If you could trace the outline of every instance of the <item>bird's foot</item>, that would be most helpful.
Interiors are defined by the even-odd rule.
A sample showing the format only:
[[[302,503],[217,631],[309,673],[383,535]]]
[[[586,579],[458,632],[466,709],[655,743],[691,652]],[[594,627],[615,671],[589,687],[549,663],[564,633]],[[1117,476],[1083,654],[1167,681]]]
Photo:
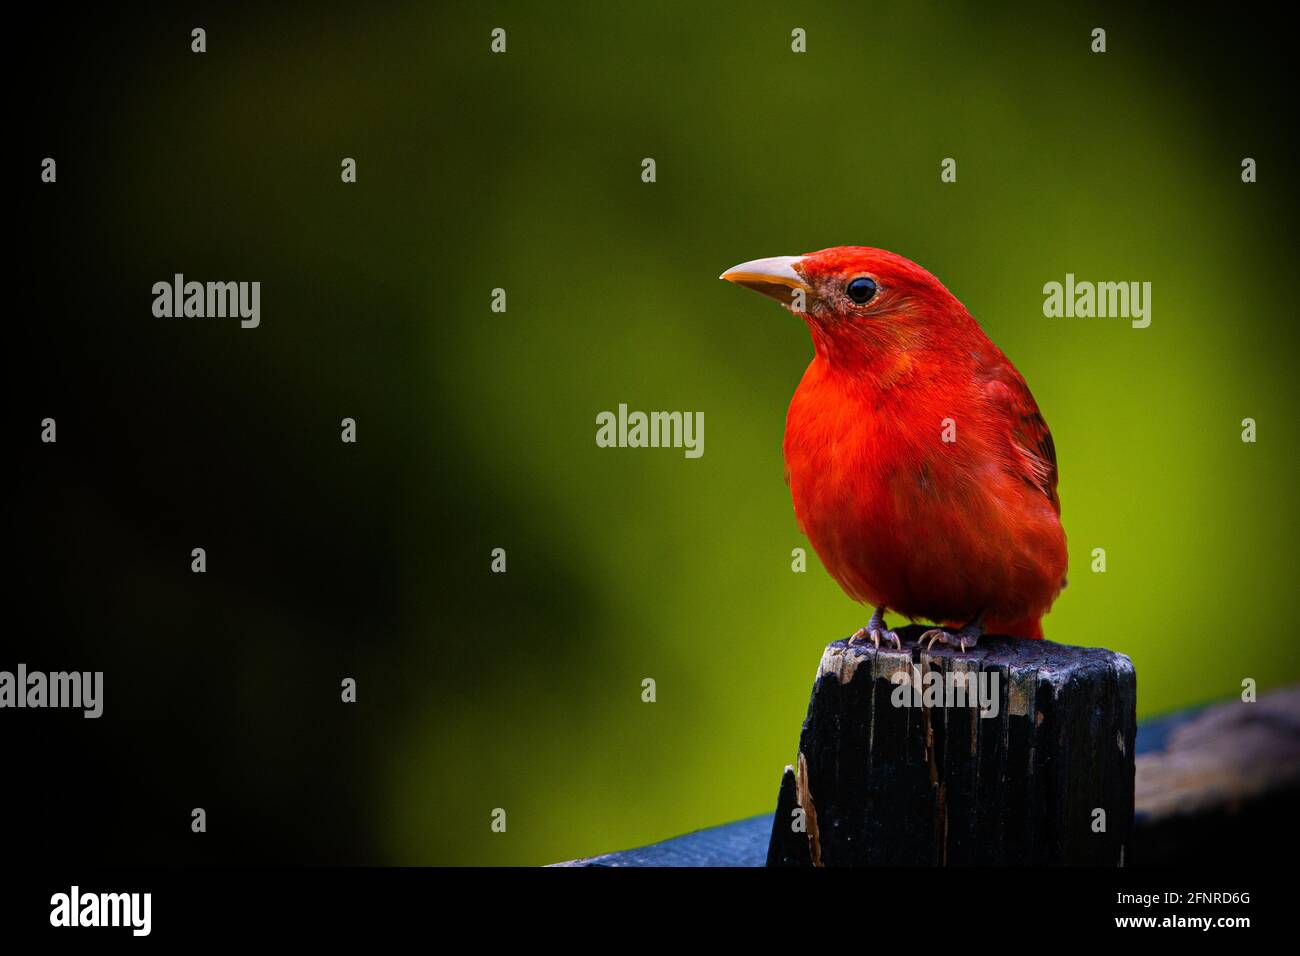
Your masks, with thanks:
[[[850,645],[861,643],[865,643],[867,639],[871,640],[877,649],[879,648],[882,640],[888,643],[892,643],[896,648],[901,649],[901,639],[895,631],[881,628],[870,629],[865,627],[858,629],[849,640]]]
[[[935,628],[922,632],[917,644],[924,644],[926,651],[931,650],[936,642],[960,648],[962,652],[974,647],[983,633],[982,614],[960,629],[951,632],[943,628]]]
[[[857,630],[849,640],[849,644],[865,643],[865,640],[870,639],[878,650],[882,640],[888,643],[892,642],[896,648],[901,649],[901,639],[896,632],[887,628],[884,621],[885,608],[881,607],[874,611],[867,625]]]

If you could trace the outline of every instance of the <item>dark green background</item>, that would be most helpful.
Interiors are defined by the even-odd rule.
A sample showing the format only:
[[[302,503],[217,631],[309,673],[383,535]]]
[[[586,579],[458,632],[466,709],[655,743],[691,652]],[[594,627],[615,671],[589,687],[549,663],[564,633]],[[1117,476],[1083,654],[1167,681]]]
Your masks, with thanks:
[[[1072,581],[1044,625],[1051,640],[1123,650],[1138,667],[1140,716],[1294,680],[1295,501],[1294,134],[1281,28],[1111,7],[1034,12],[993,6],[826,4],[414,4],[78,14],[58,10],[15,37],[22,143],[10,149],[24,255],[10,282],[24,290],[10,366],[18,620],[3,663],[106,671],[106,717],[94,722],[59,713],[7,713],[24,784],[9,794],[33,841],[91,860],[536,864],[612,850],[769,810],[796,739],[821,647],[866,621],[815,561],[792,574],[791,549],[802,546],[782,477],[783,413],[812,351],[805,328],[774,305],[715,278],[737,261],[851,243],[888,247],[930,268],[966,305],[1027,378],[1056,438]],[[263,324],[153,318],[151,286],[178,271],[195,280],[261,280]],[[705,412],[705,454],[595,447],[595,415],[618,406]],[[1041,286],[1070,272],[1081,279],[1152,282],[1152,322],[1043,318]],[[58,185],[38,183],[40,158],[58,159]],[[45,415],[58,418],[58,445],[36,441]],[[338,702],[342,677],[359,680],[359,704]],[[190,27],[208,29],[208,53],[189,53]],[[207,548],[208,574],[189,573],[190,548]],[[508,549],[508,574],[488,573],[492,548]],[[343,416],[358,420],[359,444],[338,441]],[[208,810],[209,834],[188,832],[194,806]],[[508,53],[489,53],[489,30],[507,28]],[[1108,28],[1108,53],[1089,52],[1092,27]],[[359,183],[340,183],[342,157],[358,159]],[[1242,157],[1259,161],[1259,183],[1240,182]],[[508,290],[508,313],[489,311],[492,288]],[[958,182],[940,183],[942,158],[957,158]],[[508,833],[489,832],[494,807],[508,810]],[[790,52],[791,28],[807,30],[808,53]],[[1258,443],[1240,441],[1242,418],[1258,420]],[[658,182],[640,182],[641,158],[657,160]],[[1108,572],[1089,572],[1095,547],[1106,548]],[[644,677],[657,680],[658,702],[640,701]]]

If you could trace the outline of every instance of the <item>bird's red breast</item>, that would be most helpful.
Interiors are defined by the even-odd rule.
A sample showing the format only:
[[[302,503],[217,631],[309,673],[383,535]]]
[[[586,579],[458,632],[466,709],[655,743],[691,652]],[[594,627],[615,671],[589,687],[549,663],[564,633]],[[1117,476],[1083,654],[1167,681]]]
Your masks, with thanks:
[[[852,598],[955,627],[983,612],[988,631],[1041,638],[1041,619],[1064,584],[1068,553],[1058,511],[1056,455],[1050,432],[1022,376],[951,293],[929,272],[897,254],[866,247],[838,247],[796,257],[778,257],[742,264],[722,276],[775,297],[805,320],[813,337],[815,355],[795,393],[788,412],[783,452],[797,520],[828,570]]]

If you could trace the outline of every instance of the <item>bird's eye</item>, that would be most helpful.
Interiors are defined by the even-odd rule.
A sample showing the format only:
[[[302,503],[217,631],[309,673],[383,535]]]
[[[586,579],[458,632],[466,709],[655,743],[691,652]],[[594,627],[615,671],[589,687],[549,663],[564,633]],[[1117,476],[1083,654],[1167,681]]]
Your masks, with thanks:
[[[867,303],[875,296],[878,290],[877,283],[869,277],[861,276],[849,282],[846,288],[846,293],[853,302],[860,305]]]

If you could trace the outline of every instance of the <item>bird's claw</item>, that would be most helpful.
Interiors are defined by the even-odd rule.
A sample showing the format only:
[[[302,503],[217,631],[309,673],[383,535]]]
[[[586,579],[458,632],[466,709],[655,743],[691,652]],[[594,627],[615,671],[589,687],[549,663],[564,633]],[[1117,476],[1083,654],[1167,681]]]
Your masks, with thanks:
[[[924,645],[927,652],[931,650],[936,642],[960,648],[960,652],[966,652],[968,647],[973,648],[979,640],[980,631],[977,625],[972,624],[951,633],[942,628],[933,628],[922,633],[918,641],[918,645]]]
[[[892,642],[895,647],[901,650],[901,639],[895,631],[876,627],[861,627],[849,640],[849,644],[865,643],[865,639],[870,638],[876,649],[879,649],[882,639],[887,643]]]
[[[878,651],[882,640],[893,643],[896,648],[901,650],[901,639],[896,632],[886,627],[884,616],[886,609],[883,605],[876,608],[867,624],[856,631],[848,641],[849,646],[863,641],[869,637]]]
[[[936,642],[944,643],[948,643],[948,636],[946,632],[939,628],[933,628],[922,633],[918,641],[918,646],[923,646],[925,650],[930,651]]]
[[[888,642],[892,642],[896,649],[901,650],[901,639],[896,631],[876,629],[871,632],[872,639],[876,642],[876,646],[879,647],[879,642],[882,638]]]

